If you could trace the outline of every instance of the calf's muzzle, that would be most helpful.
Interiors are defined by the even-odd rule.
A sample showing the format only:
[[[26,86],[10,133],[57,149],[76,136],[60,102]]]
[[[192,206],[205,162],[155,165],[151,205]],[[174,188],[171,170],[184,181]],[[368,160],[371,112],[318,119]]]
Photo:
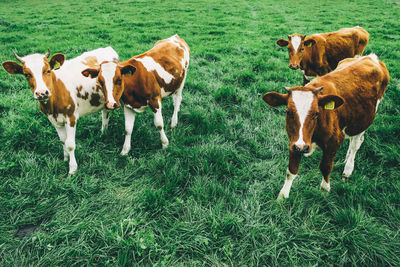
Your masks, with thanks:
[[[295,153],[303,154],[308,153],[310,150],[310,146],[308,145],[295,145],[297,144],[293,145],[293,151],[297,152]]]

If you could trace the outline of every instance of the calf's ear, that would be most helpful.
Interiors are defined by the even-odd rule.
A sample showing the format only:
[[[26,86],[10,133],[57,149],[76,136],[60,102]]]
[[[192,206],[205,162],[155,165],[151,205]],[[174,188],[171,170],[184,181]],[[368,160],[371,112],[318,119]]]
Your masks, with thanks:
[[[92,68],[88,68],[86,69],[81,72],[83,76],[92,78],[96,78],[98,75],[100,70],[98,69]]]
[[[339,107],[344,103],[344,99],[341,97],[337,95],[324,95],[318,97],[318,105],[322,107],[327,110],[333,110]]]
[[[3,68],[9,73],[14,75],[15,74],[23,74],[23,70],[22,66],[17,63],[13,61],[6,61],[2,63]]]
[[[287,46],[288,46],[289,43],[288,40],[280,39],[276,41],[277,44],[282,47]]]
[[[304,41],[304,46],[307,47],[313,47],[311,46],[315,45],[316,41],[313,39],[308,39]]]
[[[282,94],[275,92],[270,92],[263,95],[263,100],[269,105],[273,107],[284,105],[287,105],[288,95],[289,94]]]
[[[136,70],[137,69],[133,66],[128,64],[128,65],[125,66],[121,68],[121,74],[126,76],[130,76],[134,74]]]
[[[58,53],[53,55],[49,63],[51,68],[55,70],[59,69],[63,64],[65,60],[65,55],[61,54],[62,53]]]

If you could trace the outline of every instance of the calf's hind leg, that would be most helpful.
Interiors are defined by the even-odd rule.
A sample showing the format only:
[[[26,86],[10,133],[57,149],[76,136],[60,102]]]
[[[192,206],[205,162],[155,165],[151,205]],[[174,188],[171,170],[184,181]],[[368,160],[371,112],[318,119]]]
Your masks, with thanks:
[[[75,146],[75,142],[76,124],[72,125],[70,124],[72,124],[69,119],[67,119],[67,123],[65,126],[66,132],[66,136],[65,147],[68,153],[69,157],[69,174],[71,175],[75,173],[77,169],[77,164],[74,153],[76,145]]]
[[[354,163],[356,154],[364,140],[364,134],[365,132],[360,133],[360,134],[350,137],[349,147],[347,152],[345,161],[346,161],[345,167],[342,175],[342,179],[346,181],[351,174],[352,174],[354,167]]]
[[[169,143],[168,139],[165,134],[164,129],[163,119],[162,116],[162,109],[161,102],[162,101],[158,100],[158,108],[154,114],[154,123],[156,127],[159,131],[163,149],[167,148]]]
[[[178,111],[179,113],[182,97],[182,89],[183,89],[186,78],[186,74],[185,72],[185,76],[180,86],[177,91],[173,93],[172,97],[173,97],[174,106],[174,110],[173,115],[171,121],[171,129],[175,128],[178,122]]]

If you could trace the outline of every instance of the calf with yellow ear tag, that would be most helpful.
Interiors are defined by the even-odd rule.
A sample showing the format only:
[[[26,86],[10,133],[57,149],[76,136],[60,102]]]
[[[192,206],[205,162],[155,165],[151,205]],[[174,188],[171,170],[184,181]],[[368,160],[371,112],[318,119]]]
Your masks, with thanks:
[[[347,179],[353,171],[355,156],[364,139],[364,132],[373,122],[378,105],[382,98],[389,80],[389,74],[384,63],[380,62],[375,54],[361,58],[347,59],[343,64],[339,63],[338,68],[334,71],[318,78],[305,86],[285,87],[286,94],[274,92],[266,93],[262,98],[271,107],[286,106],[286,131],[289,138],[289,162],[284,185],[279,194],[278,199],[288,198],[292,183],[298,173],[300,162],[303,155],[310,156],[315,147],[321,147],[323,154],[320,164],[320,169],[323,176],[320,188],[330,192],[330,174],[332,170],[335,155],[344,138],[350,138],[350,143],[346,158],[346,163],[342,178]]]
[[[75,136],[77,120],[84,115],[103,110],[102,123],[102,131],[106,130],[108,123],[108,111],[105,111],[101,102],[105,97],[96,85],[96,81],[86,78],[81,75],[81,71],[90,66],[94,66],[99,62],[107,60],[118,60],[118,54],[110,47],[96,49],[85,53],[80,56],[69,60],[65,60],[65,56],[59,53],[55,54],[50,58],[50,50],[45,54],[34,54],[21,57],[15,54],[16,59],[22,64],[11,61],[3,62],[3,66],[6,71],[11,74],[21,74],[25,76],[32,91],[35,99],[39,101],[39,108],[48,118],[55,128],[62,143],[64,152],[64,161],[69,160],[69,174],[73,174],[77,169],[77,164],[74,153],[75,149]]]

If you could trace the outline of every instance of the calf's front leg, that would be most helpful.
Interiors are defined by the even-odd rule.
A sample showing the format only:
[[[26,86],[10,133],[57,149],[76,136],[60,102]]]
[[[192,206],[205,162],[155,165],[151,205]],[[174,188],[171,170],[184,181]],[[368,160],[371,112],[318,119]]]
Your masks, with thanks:
[[[109,122],[109,110],[103,109],[102,112],[102,123],[101,132],[102,134],[107,130]]]
[[[125,139],[122,151],[121,150],[121,155],[127,155],[129,152],[131,148],[131,137],[134,124],[135,120],[135,117],[136,113],[131,109],[124,105],[124,110],[125,130]]]
[[[76,161],[74,152],[76,147],[75,142],[76,125],[76,121],[75,119],[72,123],[68,117],[65,127],[66,131],[66,136],[65,147],[68,153],[69,157],[69,174],[71,175],[75,173],[77,169],[78,166]]]
[[[320,170],[323,176],[320,186],[320,188],[328,192],[330,191],[330,174],[333,168],[333,164],[335,156],[336,153],[339,146],[332,146],[323,150],[323,154],[322,158],[320,162]]]
[[[289,165],[286,172],[286,177],[285,182],[278,196],[277,200],[281,200],[289,197],[289,195],[293,180],[295,179],[298,173],[299,166],[301,159],[301,155],[294,152],[290,152],[289,157]]]

